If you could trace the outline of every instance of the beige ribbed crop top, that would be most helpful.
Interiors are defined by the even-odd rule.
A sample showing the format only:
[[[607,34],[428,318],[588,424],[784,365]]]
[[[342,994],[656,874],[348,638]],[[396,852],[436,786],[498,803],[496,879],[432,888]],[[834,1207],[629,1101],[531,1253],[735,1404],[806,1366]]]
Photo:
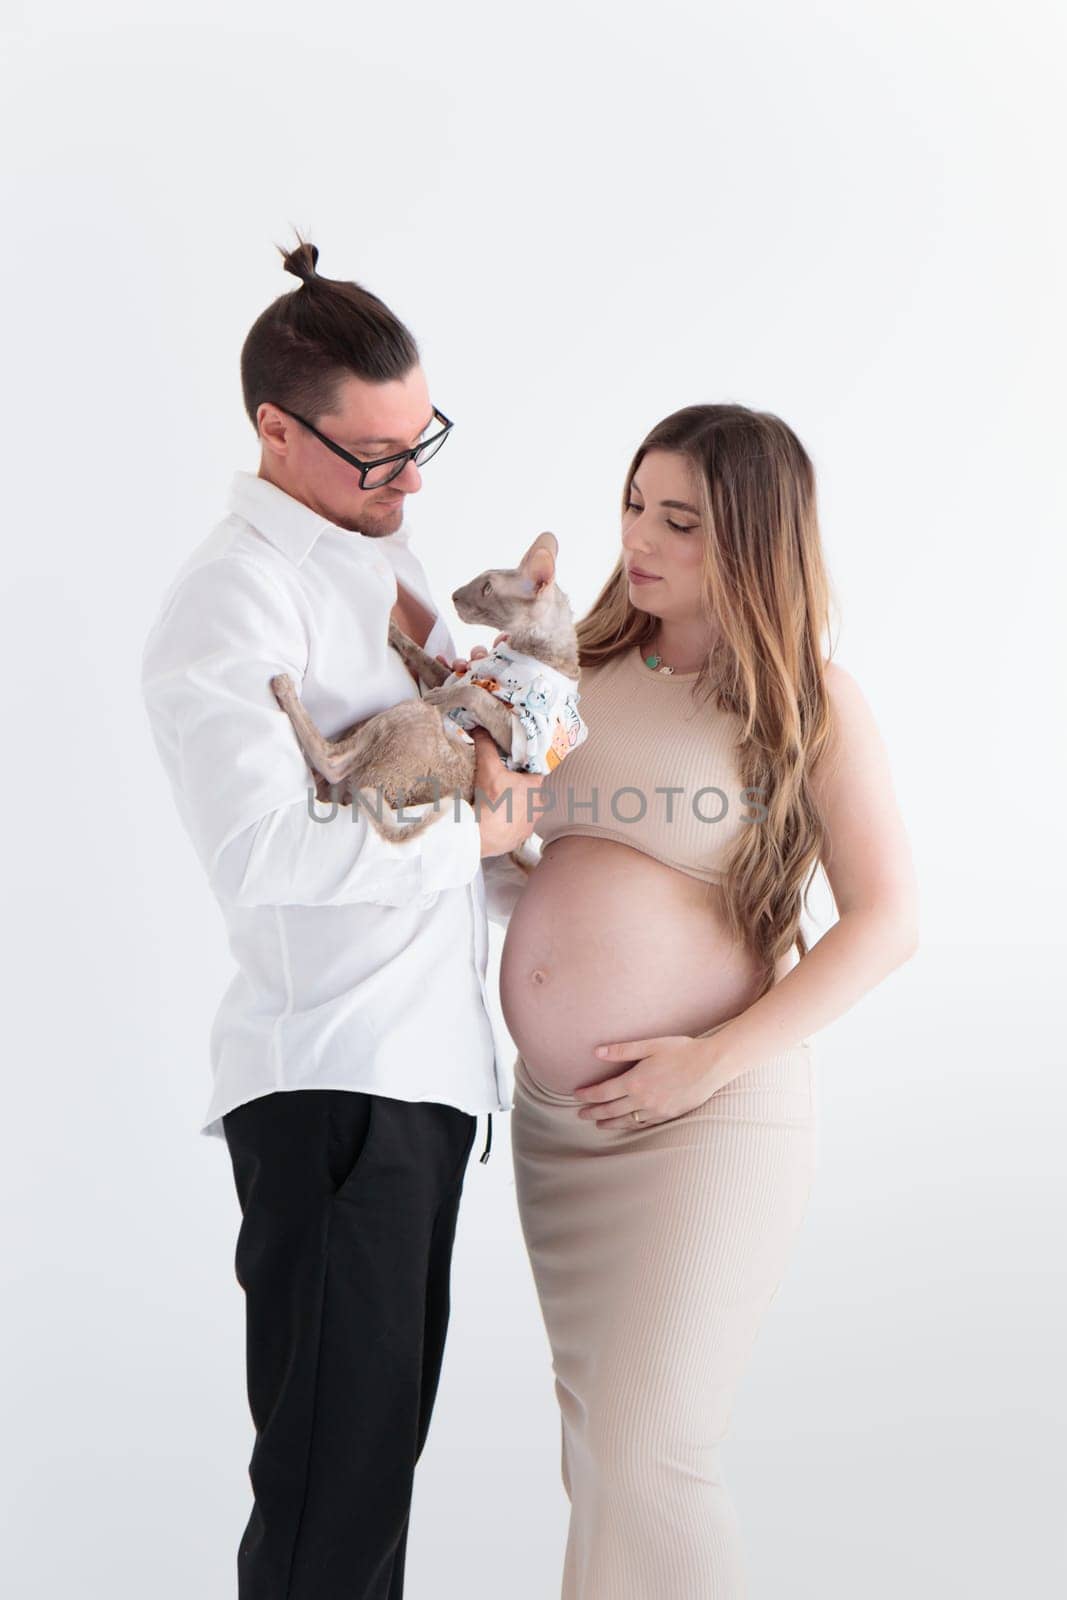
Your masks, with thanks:
[[[549,807],[534,826],[544,845],[566,834],[601,837],[628,844],[684,872],[707,881],[720,882],[734,841],[760,810],[742,796],[742,783],[736,767],[736,746],[742,719],[716,707],[714,694],[698,702],[690,693],[698,672],[666,675],[648,668],[637,646],[630,646],[599,666],[582,668],[580,679],[581,714],[588,726],[588,737],[549,774],[542,788],[542,803]]]

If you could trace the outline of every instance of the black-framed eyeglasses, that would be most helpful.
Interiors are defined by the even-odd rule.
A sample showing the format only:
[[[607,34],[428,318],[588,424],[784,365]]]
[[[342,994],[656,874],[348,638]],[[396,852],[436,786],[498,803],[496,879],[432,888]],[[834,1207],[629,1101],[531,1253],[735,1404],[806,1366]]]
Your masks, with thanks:
[[[383,486],[399,475],[409,460],[414,460],[417,466],[421,466],[439,450],[454,424],[434,405],[433,418],[444,425],[439,431],[424,439],[414,447],[394,455],[370,462],[364,461],[349,452],[321,432],[305,418],[278,406],[277,408],[300,423],[333,452],[360,471],[360,489],[370,489]],[[432,421],[427,427],[434,427]]]

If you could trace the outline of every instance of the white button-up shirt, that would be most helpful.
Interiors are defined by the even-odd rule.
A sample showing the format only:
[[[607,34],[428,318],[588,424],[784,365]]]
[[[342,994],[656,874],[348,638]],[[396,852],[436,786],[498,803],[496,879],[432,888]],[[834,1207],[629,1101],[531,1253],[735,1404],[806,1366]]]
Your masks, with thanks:
[[[272,675],[287,672],[316,725],[327,737],[421,692],[399,656],[386,642],[399,582],[436,617],[425,648],[450,660],[457,654],[449,629],[435,607],[406,522],[392,535],[373,537],[341,529],[261,476],[241,470],[232,477],[227,514],[182,566],[165,595],[143,650],[142,689],[151,729],[183,823],[220,905],[238,970],[221,1001],[209,1036],[213,1089],[200,1132],[223,1138],[222,1114],[265,1092],[302,1088],[343,1088],[452,1105],[473,1114],[510,1109],[510,1070],[490,1016],[486,993],[487,911],[503,925],[525,881],[506,855],[482,860],[474,807],[444,791],[439,818],[415,838],[398,844],[381,838],[362,808],[322,804],[292,727],[269,688]],[[430,810],[429,803],[405,807],[401,822]]]

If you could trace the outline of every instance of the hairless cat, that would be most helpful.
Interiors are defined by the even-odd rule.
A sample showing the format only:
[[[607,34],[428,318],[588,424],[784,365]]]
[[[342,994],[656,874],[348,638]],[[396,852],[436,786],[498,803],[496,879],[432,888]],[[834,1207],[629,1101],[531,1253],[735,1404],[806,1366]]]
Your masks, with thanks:
[[[357,796],[380,835],[394,841],[408,839],[439,819],[441,791],[454,791],[473,804],[476,766],[476,745],[449,712],[460,710],[489,732],[505,759],[526,749],[521,723],[507,700],[470,677],[481,663],[474,663],[453,683],[451,670],[429,655],[390,620],[388,640],[429,693],[382,711],[330,739],[317,730],[287,674],[274,675],[269,683],[281,709],[287,713],[312,772],[321,775],[320,798],[351,805]],[[515,569],[487,569],[451,596],[461,621],[506,629],[511,648],[577,683],[580,676],[575,625],[569,601],[554,581],[558,543],[552,532],[539,533]],[[381,818],[381,799],[394,809],[434,800],[435,807],[419,818],[394,827]],[[517,851],[511,854],[526,871],[530,865]],[[368,789],[375,797],[370,804],[361,798]]]

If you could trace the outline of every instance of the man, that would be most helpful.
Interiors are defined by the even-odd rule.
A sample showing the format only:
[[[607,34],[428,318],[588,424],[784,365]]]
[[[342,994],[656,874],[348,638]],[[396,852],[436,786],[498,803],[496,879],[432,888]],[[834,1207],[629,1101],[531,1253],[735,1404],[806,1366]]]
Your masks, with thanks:
[[[412,335],[379,300],[357,285],[316,275],[317,248],[304,242],[284,260],[304,286],[278,298],[253,324],[240,354],[244,403],[261,445],[259,472],[234,475],[227,515],[179,570],[144,646],[142,684],[152,731],[181,815],[221,906],[238,969],[210,1033],[214,1088],[202,1133],[226,1138],[242,1212],[234,1268],[246,1295],[247,1389],[256,1435],[249,1468],[255,1503],[238,1550],[239,1600],[400,1600],[414,1467],[424,1445],[438,1383],[449,1313],[449,1275],[459,1199],[480,1112],[509,1109],[485,994],[487,936],[482,861],[498,858],[500,895],[520,893],[507,854],[532,832],[527,793],[544,780],[507,771],[487,734],[477,731],[476,806],[442,795],[440,818],[411,841],[382,840],[361,808],[321,808],[292,728],[268,687],[273,674],[288,673],[317,725],[331,735],[421,691],[387,640],[388,618],[450,664],[457,652],[410,545],[404,506],[451,424],[433,405]]]

